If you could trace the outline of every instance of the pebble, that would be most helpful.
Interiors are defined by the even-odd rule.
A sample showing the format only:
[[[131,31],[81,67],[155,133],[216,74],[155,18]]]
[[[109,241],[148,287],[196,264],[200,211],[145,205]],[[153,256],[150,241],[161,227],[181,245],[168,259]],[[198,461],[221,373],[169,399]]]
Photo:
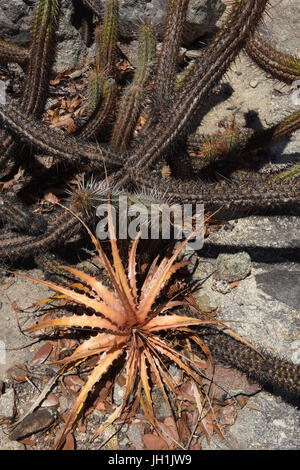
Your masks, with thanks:
[[[242,280],[246,278],[250,274],[251,270],[251,258],[247,252],[241,252],[234,254],[220,254],[217,259],[216,265],[217,267],[217,271],[215,274],[215,278],[218,280],[223,280],[230,283]]]
[[[249,84],[252,88],[256,88],[258,86],[259,82],[256,80],[251,80]]]
[[[218,305],[217,303],[211,294],[207,292],[208,293],[201,294],[201,290],[199,295],[197,297],[197,303],[199,308],[200,308],[203,313],[210,313],[218,309]]]
[[[9,389],[9,390],[0,396],[0,419],[11,419],[14,417],[16,409],[15,408],[15,394],[13,389]]]
[[[113,396],[113,400],[115,404],[119,406],[122,404],[126,389],[125,385],[123,386],[118,385],[117,381],[114,386]]]

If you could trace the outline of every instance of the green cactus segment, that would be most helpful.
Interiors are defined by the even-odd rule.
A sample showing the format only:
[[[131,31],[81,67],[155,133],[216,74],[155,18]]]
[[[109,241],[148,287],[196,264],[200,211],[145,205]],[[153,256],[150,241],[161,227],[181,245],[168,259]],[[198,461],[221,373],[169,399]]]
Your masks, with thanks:
[[[117,95],[117,84],[115,80],[111,78],[104,81],[102,89],[101,105],[100,107],[99,103],[94,112],[87,123],[80,129],[79,128],[76,134],[83,140],[89,140],[97,138],[101,134],[106,133],[109,119],[113,113],[115,107]]]
[[[91,72],[89,79],[89,97],[88,114],[90,118],[87,124],[78,129],[77,134],[82,139],[91,139],[96,137],[107,129],[108,120],[112,113],[116,102],[117,90],[117,85],[114,79],[116,75],[116,66],[115,68],[119,19],[119,4],[118,0],[106,0],[106,5],[104,19],[104,24],[96,27],[95,33],[96,55],[96,59],[95,70]]]
[[[92,70],[89,75],[88,84],[88,115],[91,116],[94,112],[98,106],[100,106],[102,96],[103,88],[103,75],[98,73],[96,70]]]
[[[145,24],[140,28],[138,56],[139,61],[134,78],[133,83],[125,89],[120,103],[118,115],[115,123],[111,139],[111,145],[122,150],[126,149],[132,138],[135,127],[137,123],[145,95],[146,87],[151,79],[151,66],[155,60],[156,52],[156,44],[154,27],[149,24]]]
[[[161,52],[159,58],[154,87],[154,100],[167,100],[172,96],[177,69],[178,59],[182,40],[183,30],[185,24],[189,0],[170,0],[168,13]]]
[[[138,60],[138,64],[136,72],[134,78],[134,82],[143,85],[148,85],[151,74],[150,70],[151,66],[154,62],[156,57],[156,42],[155,31],[154,27],[150,24],[146,24],[142,25],[139,32]]]
[[[125,91],[123,96],[121,100],[119,111],[114,127],[113,132],[110,143],[114,147],[119,148],[123,150],[127,148],[137,122],[141,108],[141,104],[144,94],[144,90],[142,86],[138,84],[133,84],[128,87]]]
[[[97,66],[99,70],[106,71],[107,76],[113,76],[115,71],[115,63],[117,44],[118,31],[119,23],[119,4],[118,0],[107,0],[106,4],[104,20],[104,24],[101,33],[101,40],[96,38],[96,44],[98,45],[97,56]]]
[[[287,181],[300,178],[300,164],[296,165],[292,168],[280,173],[280,174],[275,176],[273,179],[275,181]]]
[[[6,64],[10,62],[14,62],[17,63],[23,67],[27,65],[29,58],[29,53],[25,48],[21,47],[9,42],[4,41],[0,39],[0,64],[6,65]]]
[[[54,60],[55,38],[55,33],[58,23],[61,0],[38,0],[36,4],[33,25],[31,41],[30,56],[28,70],[25,82],[25,89],[21,107],[27,112],[33,114],[37,117],[42,113],[45,104],[47,88],[48,88],[51,68]]]
[[[275,46],[270,44],[263,40],[261,36],[257,33],[246,45],[245,49],[250,58],[261,68],[268,73],[274,78],[291,85],[295,81],[300,79],[300,60],[299,56],[286,53],[278,50]]]

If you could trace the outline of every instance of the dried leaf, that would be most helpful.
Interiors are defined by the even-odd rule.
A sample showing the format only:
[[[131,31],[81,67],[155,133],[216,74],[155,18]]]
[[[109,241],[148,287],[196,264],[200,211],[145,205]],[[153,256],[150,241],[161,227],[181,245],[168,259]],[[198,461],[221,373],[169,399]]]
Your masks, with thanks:
[[[148,450],[169,450],[169,447],[164,439],[158,436],[151,434],[145,434],[141,437],[145,445]]]
[[[66,437],[66,438],[63,448],[62,446],[62,450],[74,450],[75,448],[75,442],[74,437],[72,433],[69,433]]]
[[[34,356],[31,362],[34,365],[36,365],[44,363],[47,359],[51,353],[53,348],[53,344],[50,342],[48,342],[42,346],[37,352]]]

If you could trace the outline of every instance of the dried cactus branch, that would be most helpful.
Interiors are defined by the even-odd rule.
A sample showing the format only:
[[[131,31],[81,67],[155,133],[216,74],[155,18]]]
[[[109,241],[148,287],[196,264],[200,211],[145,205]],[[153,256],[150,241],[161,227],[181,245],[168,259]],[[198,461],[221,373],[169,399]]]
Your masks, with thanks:
[[[245,50],[252,60],[261,68],[268,73],[272,75],[272,77],[288,84],[291,84],[295,81],[300,79],[300,58],[295,55],[291,55],[277,50],[275,46],[267,43],[260,35],[257,34],[249,40],[245,47]]]

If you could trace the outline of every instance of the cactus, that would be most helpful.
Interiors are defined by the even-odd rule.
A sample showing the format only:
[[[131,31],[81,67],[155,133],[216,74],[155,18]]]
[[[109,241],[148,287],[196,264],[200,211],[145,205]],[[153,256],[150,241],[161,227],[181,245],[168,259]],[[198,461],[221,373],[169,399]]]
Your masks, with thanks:
[[[268,73],[270,73],[272,77],[289,84],[293,83],[295,81],[300,79],[300,58],[296,55],[291,55],[277,50],[276,47],[264,41],[260,35],[255,35],[247,44],[245,48],[246,51],[249,56],[257,65]]]
[[[25,68],[27,66],[29,59],[29,54],[28,50],[22,47],[18,46],[14,44],[0,39],[0,64],[5,65],[10,62],[15,62]]]
[[[149,24],[145,24],[140,28],[138,58],[138,66],[132,84],[128,86],[123,95],[120,103],[118,115],[114,127],[110,142],[113,147],[117,147],[123,150],[127,148],[133,134],[141,109],[144,100],[146,88],[151,78],[151,68],[155,59],[156,51],[155,33],[153,27]]]
[[[170,0],[162,47],[159,57],[157,71],[156,71],[153,94],[154,100],[161,104],[161,100],[167,101],[172,97],[173,93],[174,83],[176,76],[178,62],[178,58],[182,40],[184,24],[185,24],[189,0]]]
[[[119,4],[118,0],[106,0],[105,14],[103,27],[101,33],[101,41],[97,43],[98,48],[97,53],[97,68],[102,71],[106,72],[107,77],[115,76],[115,68],[116,50],[118,33],[119,21]]]
[[[95,69],[89,74],[89,100],[88,111],[90,118],[89,122],[77,130],[76,134],[82,139],[91,139],[106,131],[108,121],[114,108],[117,92],[117,86],[115,80],[116,72],[115,68],[118,28],[119,19],[118,12],[118,0],[106,0],[106,6],[103,26],[98,26],[95,31],[96,57]]]
[[[42,113],[46,101],[51,71],[55,56],[55,33],[58,22],[61,0],[38,0],[36,3],[32,29],[30,53],[29,54],[29,61],[26,74],[23,97],[20,103],[21,110],[38,118]],[[4,177],[11,171],[11,165],[8,161],[13,155],[19,155],[18,145],[9,135],[4,139],[0,153],[0,174]]]

